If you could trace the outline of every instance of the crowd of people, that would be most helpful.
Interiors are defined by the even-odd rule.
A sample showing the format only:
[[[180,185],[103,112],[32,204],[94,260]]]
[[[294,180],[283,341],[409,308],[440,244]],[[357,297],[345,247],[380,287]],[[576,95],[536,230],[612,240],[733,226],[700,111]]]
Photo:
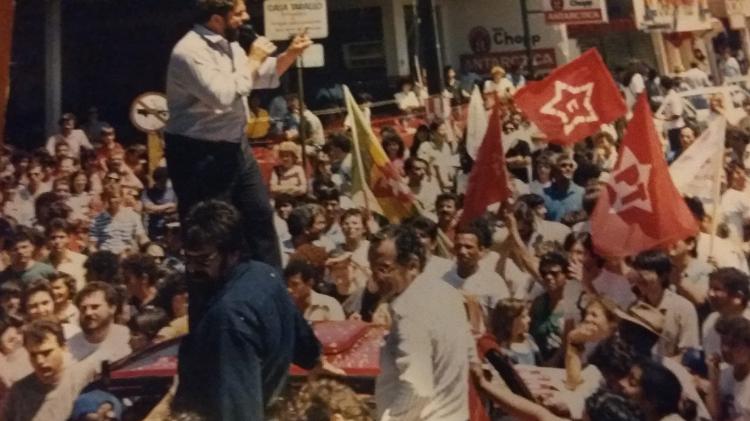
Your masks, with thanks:
[[[750,113],[729,128],[720,203],[711,209],[694,196],[683,198],[702,231],[664,247],[625,257],[599,256],[592,243],[590,216],[617,160],[623,125],[603,126],[601,132],[569,148],[547,142],[512,104],[513,93],[527,83],[519,68],[496,67],[480,86],[488,107],[501,103],[503,141],[512,196],[475,220],[462,220],[462,203],[473,161],[467,150],[464,123],[435,117],[409,132],[385,125],[376,131],[391,165],[413,197],[414,214],[395,223],[354,200],[352,120],[337,128],[326,127],[291,94],[270,105],[287,111],[265,111],[256,96],[250,97],[246,137],[255,141],[275,133],[285,139],[272,146],[279,161],[266,180],[276,237],[263,244],[245,244],[251,252],[282,256],[280,271],[288,295],[281,299],[274,283],[231,284],[238,295],[292,303],[299,313],[259,314],[267,336],[254,331],[252,344],[219,334],[247,321],[231,295],[221,295],[222,306],[239,313],[230,315],[189,307],[190,274],[210,273],[217,279],[236,264],[232,279],[264,277],[267,266],[241,265],[239,222],[263,224],[225,203],[199,201],[192,214],[180,208],[170,175],[181,175],[180,198],[217,180],[185,181],[193,169],[181,144],[189,135],[167,138],[167,161],[181,154],[185,160],[179,166],[149,163],[145,146],[136,143],[124,148],[111,125],[95,120],[79,127],[73,114],[62,114],[58,130],[41,149],[29,151],[4,145],[0,158],[0,420],[121,420],[124,403],[105,391],[80,392],[97,376],[102,360],[114,361],[196,328],[205,336],[191,336],[180,353],[209,384],[247,369],[240,350],[259,346],[285,356],[262,369],[284,372],[292,360],[315,366],[319,346],[295,325],[297,315],[308,322],[362,320],[389,329],[382,350],[373,411],[339,379],[313,379],[277,415],[278,419],[531,420],[750,420],[750,279],[748,270],[750,206],[746,146],[750,139]],[[649,75],[640,64],[616,73],[628,103],[643,91],[663,103],[665,159],[674,160],[687,150],[705,127],[685,121],[678,90],[712,85],[697,55],[695,63],[675,77]],[[410,118],[425,108],[424,85],[407,82],[395,96],[400,110]],[[460,108],[471,94],[448,68],[443,99]],[[195,350],[210,345],[238,358],[205,362]],[[263,397],[251,409],[260,411],[280,382],[247,386]],[[719,66],[727,79],[741,74],[738,60],[725,54]],[[283,348],[275,338],[294,335],[297,349]],[[202,397],[176,393],[188,409]],[[368,119],[370,95],[358,95]],[[188,312],[204,311],[199,322],[189,323]],[[197,337],[212,337],[216,342],[196,343]],[[227,162],[214,162],[216,176]],[[720,115],[723,104],[716,102],[711,110]],[[548,386],[556,375],[562,387]],[[179,371],[192,370],[184,360]]]

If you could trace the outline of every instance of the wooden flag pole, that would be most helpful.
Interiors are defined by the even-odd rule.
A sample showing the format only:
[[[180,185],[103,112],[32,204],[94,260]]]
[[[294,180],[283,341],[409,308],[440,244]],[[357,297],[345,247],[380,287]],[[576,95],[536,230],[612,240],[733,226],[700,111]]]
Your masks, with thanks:
[[[714,175],[713,184],[713,208],[711,214],[711,229],[709,247],[709,258],[713,258],[716,233],[718,226],[718,213],[721,196],[721,173],[725,167],[723,166],[725,149],[722,145],[717,151],[714,158],[717,163]]]
[[[363,172],[364,168],[360,147],[359,136],[357,128],[357,118],[354,114],[357,110],[353,110],[354,99],[347,85],[343,85],[343,89],[345,94],[345,99],[347,107],[347,111],[352,118],[352,141],[354,145],[355,157],[359,170],[359,176],[363,191],[365,207],[368,218],[371,211],[369,200],[369,186],[368,186]]]

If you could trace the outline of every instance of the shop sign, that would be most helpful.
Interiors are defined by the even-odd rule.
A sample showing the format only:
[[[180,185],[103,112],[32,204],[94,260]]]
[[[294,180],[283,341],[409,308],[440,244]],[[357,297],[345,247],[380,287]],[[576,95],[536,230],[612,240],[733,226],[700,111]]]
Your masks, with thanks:
[[[711,29],[711,16],[708,5],[708,0],[691,0],[671,1],[649,0],[633,0],[633,8],[635,16],[636,25],[638,29],[651,32],[688,32],[706,30]]]
[[[460,55],[461,68],[463,72],[469,72],[484,75],[489,74],[492,67],[497,66],[501,66],[507,69],[514,65],[524,68],[527,62],[526,50],[513,50],[515,51],[491,52]],[[557,67],[555,52],[555,48],[532,49],[532,58],[535,71],[540,72],[549,71]]]
[[[581,24],[604,23],[608,22],[608,18],[606,4],[606,0],[543,0],[543,9],[546,23],[554,24]]]
[[[264,5],[264,20],[265,36],[272,40],[279,41],[288,40],[295,35],[305,32],[311,39],[323,39],[328,37],[329,28],[327,10],[327,0],[265,0]]]
[[[468,38],[470,49],[475,54],[481,54],[490,52],[494,46],[501,49],[525,48],[525,38],[523,34],[518,33],[514,33],[502,27],[495,27],[490,30],[482,26],[478,26],[473,28],[469,31]],[[541,35],[533,33],[530,36],[530,44],[534,47],[541,42]]]

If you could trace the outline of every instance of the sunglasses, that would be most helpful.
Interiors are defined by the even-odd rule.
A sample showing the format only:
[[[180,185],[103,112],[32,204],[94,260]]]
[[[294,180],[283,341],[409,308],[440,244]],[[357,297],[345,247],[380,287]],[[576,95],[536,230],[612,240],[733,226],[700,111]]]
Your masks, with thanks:
[[[540,275],[544,277],[550,275],[556,276],[561,274],[564,272],[561,270],[550,270],[548,271],[540,271]]]

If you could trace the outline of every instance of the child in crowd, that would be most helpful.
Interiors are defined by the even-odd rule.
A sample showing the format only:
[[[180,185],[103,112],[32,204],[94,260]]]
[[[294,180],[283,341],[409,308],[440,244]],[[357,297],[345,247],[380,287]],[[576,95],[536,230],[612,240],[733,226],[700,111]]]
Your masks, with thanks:
[[[284,193],[294,197],[299,197],[304,195],[307,191],[307,180],[305,172],[300,163],[301,149],[298,145],[290,141],[285,141],[278,146],[279,165],[274,168],[271,175],[270,186],[270,190],[273,195]]]
[[[498,302],[491,316],[492,331],[502,352],[517,364],[536,365],[540,359],[539,349],[529,332],[530,319],[528,302],[518,299],[508,298]]]

